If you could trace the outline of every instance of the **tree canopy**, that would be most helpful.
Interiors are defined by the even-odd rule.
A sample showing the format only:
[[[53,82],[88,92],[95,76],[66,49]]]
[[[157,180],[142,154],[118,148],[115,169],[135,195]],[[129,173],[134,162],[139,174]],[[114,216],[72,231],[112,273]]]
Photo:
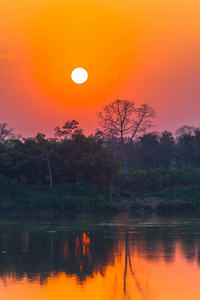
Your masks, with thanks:
[[[137,135],[145,132],[149,128],[153,125],[151,120],[155,118],[155,109],[147,104],[142,104],[140,107],[136,108],[134,101],[122,100],[118,99],[108,105],[104,106],[103,111],[98,113],[98,116],[100,120],[100,123],[106,133],[116,137],[120,139],[122,145],[123,155],[123,162],[124,172],[125,176],[127,176],[129,165],[129,151],[130,145],[133,140]]]

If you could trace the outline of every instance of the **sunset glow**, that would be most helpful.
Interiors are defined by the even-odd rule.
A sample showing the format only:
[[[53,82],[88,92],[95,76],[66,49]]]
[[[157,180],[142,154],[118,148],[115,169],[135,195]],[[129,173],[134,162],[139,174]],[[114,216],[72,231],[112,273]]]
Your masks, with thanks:
[[[194,0],[186,1],[175,0],[173,3],[167,0],[161,1],[118,1],[110,0],[105,2],[88,0],[64,1],[45,1],[41,0],[19,1],[8,0],[3,2],[1,6],[1,18],[0,22],[2,30],[0,34],[1,41],[0,64],[0,86],[1,104],[0,117],[2,122],[6,122],[18,132],[26,136],[34,136],[40,131],[52,136],[54,126],[62,124],[70,119],[76,119],[85,130],[85,134],[92,133],[98,127],[96,114],[103,106],[116,99],[134,100],[139,105],[146,102],[155,107],[157,114],[156,125],[158,130],[168,129],[173,131],[184,124],[199,126],[200,104],[199,100],[200,94],[199,82],[200,74],[200,61],[199,57],[200,45],[200,34],[199,19],[200,3]],[[83,84],[74,84],[71,78],[72,71],[79,67],[84,68],[89,75],[88,80]]]

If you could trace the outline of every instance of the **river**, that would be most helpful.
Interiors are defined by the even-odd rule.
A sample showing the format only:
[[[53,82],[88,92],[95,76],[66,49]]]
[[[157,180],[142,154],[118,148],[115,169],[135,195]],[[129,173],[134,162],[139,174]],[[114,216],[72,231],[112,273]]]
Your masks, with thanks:
[[[174,216],[176,215],[160,216],[155,214],[147,215],[132,215],[128,213],[104,214],[76,213],[72,214],[32,214],[0,215],[0,292],[1,300],[48,300],[75,299],[88,300],[92,299],[99,300],[123,299],[174,300],[200,300],[200,221],[198,216],[184,215]]]

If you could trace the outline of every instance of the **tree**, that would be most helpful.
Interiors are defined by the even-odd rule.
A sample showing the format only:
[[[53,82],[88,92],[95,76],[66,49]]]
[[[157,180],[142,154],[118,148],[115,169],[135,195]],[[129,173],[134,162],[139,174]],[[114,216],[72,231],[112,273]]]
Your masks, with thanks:
[[[194,135],[195,131],[195,127],[193,126],[183,125],[183,126],[177,129],[175,133],[177,139],[178,139],[182,136],[186,135],[190,135],[190,136]]]
[[[15,134],[14,136],[13,130],[12,128],[8,128],[8,124],[6,123],[0,123],[0,143],[3,143],[6,139],[10,139],[15,138]]]
[[[73,119],[72,121],[67,121],[61,128],[58,126],[57,126],[54,128],[55,132],[54,136],[56,137],[54,138],[65,138],[65,139],[69,138],[75,133],[83,133],[83,131],[82,129],[78,127],[79,123],[79,122]]]
[[[195,166],[196,164],[197,156],[195,136],[195,127],[185,125],[180,128],[177,129],[175,133],[176,137],[176,157],[178,165],[181,166],[184,164],[186,165],[190,165]]]
[[[159,142],[160,148],[160,166],[164,168],[168,168],[173,166],[174,163],[175,165],[175,141],[172,133],[166,130],[165,131],[161,133]]]
[[[42,161],[46,161],[49,173],[49,179],[50,189],[52,189],[53,180],[51,167],[50,163],[50,159],[49,157],[53,151],[55,149],[53,148],[49,151],[44,151],[41,156],[41,159],[40,164]]]
[[[138,140],[138,154],[140,166],[141,169],[147,169],[156,168],[160,167],[160,155],[159,134],[158,132],[150,132],[141,136]]]
[[[138,108],[135,107],[134,101],[122,100],[118,99],[108,105],[104,106],[103,111],[98,113],[98,116],[100,120],[100,123],[103,127],[105,131],[119,138],[121,142],[122,146],[123,158],[123,166],[125,178],[127,179],[129,164],[129,152],[130,146],[132,142],[136,135],[146,131],[146,129],[152,126],[152,119],[155,118],[155,109],[147,104],[143,104]]]

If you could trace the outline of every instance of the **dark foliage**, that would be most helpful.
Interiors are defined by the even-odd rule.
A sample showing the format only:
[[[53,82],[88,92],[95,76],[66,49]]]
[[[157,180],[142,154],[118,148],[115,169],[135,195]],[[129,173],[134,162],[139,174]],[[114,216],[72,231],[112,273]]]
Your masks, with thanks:
[[[44,134],[38,133],[35,138],[28,138],[23,140],[13,139],[7,140],[0,144],[0,175],[11,180],[17,180],[18,183],[28,185],[47,185],[51,181],[51,185],[62,183],[76,183],[81,184],[85,183],[94,185],[105,189],[108,188],[111,182],[117,168],[117,164],[114,160],[111,152],[103,146],[102,140],[97,141],[91,136],[87,137],[79,130],[70,133],[70,138],[58,139],[47,139]],[[72,125],[74,126],[74,121]]]
[[[29,209],[52,208],[83,208],[100,206],[101,199],[105,202],[107,192],[107,200],[112,198],[113,186],[124,187],[123,148],[120,138],[103,132],[98,129],[95,134],[87,137],[83,134],[83,130],[79,128],[76,120],[65,122],[61,134],[54,138],[48,138],[43,134],[39,132],[35,138],[20,139],[13,135],[13,130],[9,130],[7,135],[0,141],[0,196],[1,204],[6,202],[5,207],[9,207],[9,201],[15,199],[16,209],[25,207]],[[143,134],[133,141],[129,142],[129,164],[127,185],[136,191],[152,191],[164,189],[199,185],[200,171],[200,129],[188,126],[183,126],[176,131],[175,138],[169,130],[161,133],[155,131]],[[63,187],[71,184],[76,190],[76,194],[67,195],[67,190]],[[62,186],[62,194],[56,191],[55,186]],[[7,129],[7,125],[2,124],[1,128]],[[102,192],[92,194],[94,190]],[[54,187],[54,194],[49,193]],[[82,192],[85,189],[80,187],[86,187],[87,192]],[[96,200],[91,200],[94,196]]]

